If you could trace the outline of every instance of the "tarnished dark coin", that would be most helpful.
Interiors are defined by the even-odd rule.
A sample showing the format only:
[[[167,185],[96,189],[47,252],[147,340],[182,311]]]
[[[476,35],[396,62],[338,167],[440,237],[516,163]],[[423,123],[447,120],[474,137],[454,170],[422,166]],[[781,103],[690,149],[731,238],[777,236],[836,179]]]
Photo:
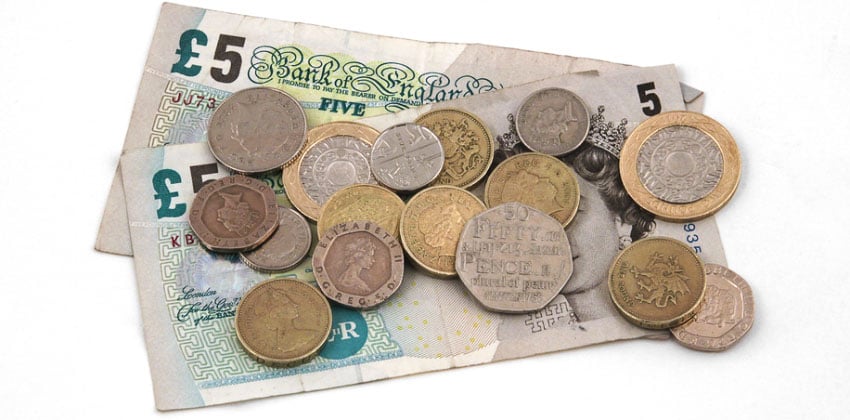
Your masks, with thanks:
[[[609,292],[616,307],[627,320],[640,327],[654,329],[664,329],[680,325],[693,317],[699,308],[706,286],[704,265],[691,247],[679,241],[661,237],[652,237],[635,242],[621,252],[615,259],[609,271]]]
[[[306,116],[300,104],[294,98],[282,91],[270,88],[260,87],[237,91],[220,105],[211,118],[208,133],[208,142],[212,153],[219,162],[237,172],[253,174],[279,169],[295,157],[305,143],[307,129]]]
[[[581,145],[587,135],[590,124],[590,116],[586,105],[583,100],[571,91],[560,88],[548,88],[536,91],[525,99],[517,113],[516,128],[520,139],[530,150],[555,156],[561,156],[577,148]]]
[[[275,194],[265,182],[242,175],[231,175],[209,183],[200,189],[193,200],[190,210],[189,221],[190,226],[202,244],[214,252],[240,252],[254,249],[271,236],[278,227],[279,219]]]
[[[237,337],[246,352],[259,362],[274,367],[284,367],[306,362],[318,354],[328,337],[331,329],[332,319],[331,308],[326,298],[312,286],[295,279],[274,279],[258,284],[246,293],[237,307],[235,321]]]
[[[479,214],[466,223],[457,246],[456,270],[461,280],[473,296],[486,308],[495,311],[512,313],[537,311],[543,308],[556,297],[566,284],[572,273],[572,254],[568,238],[560,222],[548,215],[530,206],[515,202],[502,204]]]
[[[258,271],[270,272],[285,271],[295,266],[302,261],[309,251],[312,241],[310,227],[302,215],[296,211],[282,206],[278,206],[279,226],[273,235],[259,247],[251,251],[241,253],[240,258],[247,265]]]
[[[404,259],[402,247],[395,237],[372,221],[353,221],[339,224],[329,228],[320,238],[313,254],[313,264],[314,274],[321,290],[328,298],[346,306],[361,309],[376,306],[391,296],[401,286],[404,270]]]
[[[723,266],[709,263],[705,265],[706,281],[706,289],[702,307],[691,320],[670,330],[679,343],[690,348],[703,351],[724,351],[740,340],[750,329],[754,320],[754,299],[752,290],[745,280],[731,270]]]
[[[424,187],[433,181],[442,169],[445,156],[440,139],[426,127],[413,123],[397,124],[388,128],[381,133],[372,147],[371,158],[371,169],[378,182],[395,191],[414,191]]]

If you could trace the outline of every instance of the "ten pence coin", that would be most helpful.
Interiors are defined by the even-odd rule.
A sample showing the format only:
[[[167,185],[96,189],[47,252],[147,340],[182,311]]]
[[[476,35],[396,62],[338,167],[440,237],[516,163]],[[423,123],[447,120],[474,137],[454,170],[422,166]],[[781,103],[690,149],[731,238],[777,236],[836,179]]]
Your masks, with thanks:
[[[353,221],[339,224],[330,228],[320,238],[314,251],[312,259],[314,274],[321,290],[328,298],[345,306],[360,309],[374,307],[387,299],[401,286],[404,270],[404,259],[402,247],[391,234],[372,221]]]
[[[209,126],[208,141],[212,153],[220,163],[237,172],[254,174],[278,169],[295,157],[304,145],[306,138],[306,116],[300,104],[294,98],[282,91],[270,88],[260,87],[237,91],[220,105],[211,118]]]
[[[445,161],[442,170],[432,185],[449,185],[464,188],[474,185],[484,177],[493,161],[495,152],[495,146],[493,138],[490,132],[479,118],[472,114],[458,109],[440,109],[425,113],[416,119],[416,123],[427,128],[439,137],[445,156]]]
[[[371,167],[374,175],[378,182],[395,191],[414,191],[426,186],[433,181],[442,170],[445,156],[440,139],[428,129],[420,125],[411,123],[406,123],[390,127],[383,131],[378,137],[372,148],[371,155]]]
[[[702,307],[691,320],[670,330],[678,342],[689,348],[704,351],[723,351],[739,341],[751,328],[754,318],[754,300],[752,290],[745,280],[731,270],[720,265],[707,263],[705,267],[706,279],[706,290]]]
[[[279,227],[271,237],[260,246],[252,251],[240,253],[240,258],[245,264],[258,271],[271,272],[285,271],[295,266],[302,261],[309,251],[312,241],[310,226],[303,216],[296,211],[286,207],[278,206],[279,222]]]
[[[680,325],[693,317],[701,304],[706,285],[705,270],[702,262],[691,247],[679,241],[661,237],[654,237],[636,241],[621,252],[615,259],[609,271],[609,292],[616,307],[628,321],[643,328],[656,329],[664,329]]]
[[[461,280],[473,296],[487,309],[500,312],[515,313],[538,311],[543,308],[556,297],[566,284],[573,271],[572,254],[568,238],[560,222],[533,207],[521,203],[514,202],[502,204],[477,215],[465,225],[457,248],[456,269]]]
[[[236,310],[235,325],[238,340],[249,355],[260,363],[275,367],[284,367],[306,362],[317,355],[329,336],[332,321],[331,308],[326,298],[312,286],[294,279],[274,279],[257,284],[244,295]]]
[[[189,219],[190,226],[202,244],[212,251],[223,252],[241,252],[256,248],[270,237],[278,227],[279,219],[277,205],[274,192],[265,182],[241,175],[232,175],[208,183],[198,191],[191,205]]]
[[[536,91],[526,98],[517,112],[516,127],[520,139],[530,150],[555,156],[562,156],[576,149],[581,145],[588,133],[590,124],[590,116],[586,105],[583,100],[571,91],[560,88],[548,88]]]
[[[323,235],[329,227],[345,222],[357,220],[372,220],[398,239],[400,218],[405,204],[398,195],[381,186],[369,184],[356,184],[344,188],[336,192],[322,207],[317,228],[319,236]]]

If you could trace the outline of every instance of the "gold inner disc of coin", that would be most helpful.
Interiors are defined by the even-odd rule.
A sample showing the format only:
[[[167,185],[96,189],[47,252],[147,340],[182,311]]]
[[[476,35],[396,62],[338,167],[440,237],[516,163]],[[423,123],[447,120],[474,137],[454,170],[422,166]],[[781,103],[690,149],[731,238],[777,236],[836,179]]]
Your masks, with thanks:
[[[290,279],[275,279],[260,283],[248,291],[238,305],[236,312],[235,324],[237,336],[244,349],[258,362],[275,367],[289,366],[305,362],[315,356],[320,350],[329,336],[332,318],[330,305],[325,297],[315,288],[298,280]]]
[[[629,246],[616,257],[609,271],[609,292],[616,307],[627,320],[643,328],[663,329],[680,325],[694,316],[702,300],[706,285],[704,266],[701,260],[691,248],[683,243],[669,238],[655,237],[640,240]]]
[[[674,111],[657,115],[641,123],[626,139],[620,154],[620,171],[623,183],[628,193],[638,205],[664,220],[675,222],[695,221],[712,215],[725,205],[737,190],[741,172],[741,159],[736,143],[727,130],[719,123],[704,115],[686,111]]]
[[[490,132],[479,118],[470,113],[456,109],[440,109],[425,113],[416,119],[416,123],[429,129],[440,138],[445,155],[445,161],[442,170],[431,185],[449,185],[464,188],[474,185],[484,177],[493,161],[495,153],[495,146],[493,138]]]
[[[358,220],[371,220],[375,222],[398,239],[400,217],[405,205],[399,196],[386,188],[377,185],[367,184],[354,184],[340,190],[333,194],[323,206],[318,221],[318,234],[320,238],[331,227],[340,223]]]

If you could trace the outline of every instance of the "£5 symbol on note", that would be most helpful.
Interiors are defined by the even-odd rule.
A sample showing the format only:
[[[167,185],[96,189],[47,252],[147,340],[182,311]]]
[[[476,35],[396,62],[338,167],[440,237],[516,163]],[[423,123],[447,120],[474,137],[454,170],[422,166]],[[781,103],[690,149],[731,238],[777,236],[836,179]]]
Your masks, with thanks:
[[[192,201],[193,195],[184,197],[177,203],[183,178],[179,172],[170,168],[162,168],[152,176],[152,184],[154,191],[154,199],[160,203],[157,212],[157,218],[178,218],[186,214],[187,206],[185,200]],[[218,169],[218,164],[214,163],[201,164],[189,166],[189,172],[192,190],[183,192],[185,194],[195,194],[206,184],[228,174]],[[177,190],[172,191],[171,186]]]
[[[226,67],[212,67],[209,72],[213,79],[222,83],[232,83],[238,78],[242,63],[242,55],[230,47],[243,47],[245,43],[245,38],[226,34],[220,34],[213,58],[216,61],[227,63]],[[202,30],[190,29],[183,32],[178,42],[179,47],[175,52],[179,57],[178,61],[172,65],[171,72],[182,74],[186,76],[197,76],[202,70],[201,66],[189,62],[194,58],[198,58],[201,54],[194,51],[192,46],[207,46],[209,37]]]

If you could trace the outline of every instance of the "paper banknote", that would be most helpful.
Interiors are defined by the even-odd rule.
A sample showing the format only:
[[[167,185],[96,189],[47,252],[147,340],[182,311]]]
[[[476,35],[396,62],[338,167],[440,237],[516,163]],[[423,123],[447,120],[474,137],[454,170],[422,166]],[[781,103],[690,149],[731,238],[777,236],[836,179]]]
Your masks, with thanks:
[[[207,122],[217,106],[233,92],[250,87],[265,86],[282,89],[299,100],[306,111],[310,127],[329,121],[348,120],[400,110],[413,106],[473,95],[566,73],[590,72],[601,74],[629,67],[610,62],[475,44],[431,43],[366,34],[312,25],[245,16],[165,3],[162,9],[144,69],[123,150],[205,141]],[[123,188],[118,170],[110,190],[95,245],[96,250],[132,256]],[[683,86],[682,91],[687,103],[701,104],[701,91]]]
[[[328,343],[315,360],[293,368],[269,368],[252,360],[240,347],[234,329],[234,312],[242,294],[255,284],[271,276],[249,269],[234,255],[210,253],[200,246],[187,221],[190,203],[203,182],[226,175],[226,169],[217,164],[205,143],[128,150],[121,160],[147,348],[157,407],[162,410],[196,407],[275,395],[288,394],[534,355],[615,340],[662,336],[668,333],[636,328],[622,319],[613,308],[604,285],[608,266],[620,248],[615,218],[585,182],[580,213],[567,231],[574,251],[575,269],[564,291],[544,309],[532,314],[503,314],[485,311],[466,291],[461,281],[429,278],[408,264],[402,285],[390,299],[373,309],[358,311],[333,305],[333,329]],[[627,128],[646,118],[641,101],[633,98],[636,83],[652,83],[658,106],[667,111],[684,108],[673,66],[626,72],[617,77],[564,76],[518,88],[510,88],[452,103],[480,116],[495,134],[503,130],[506,110],[515,108],[527,91],[544,86],[563,86],[580,94],[594,109],[603,104],[605,117],[616,125],[625,119]],[[661,234],[692,243],[711,262],[726,262],[713,217],[695,224],[657,224],[650,234]],[[295,277],[309,283],[314,281],[309,260],[305,260],[297,269],[273,276]],[[281,195],[282,187],[271,177],[266,181]],[[390,124],[376,118],[375,124]]]

